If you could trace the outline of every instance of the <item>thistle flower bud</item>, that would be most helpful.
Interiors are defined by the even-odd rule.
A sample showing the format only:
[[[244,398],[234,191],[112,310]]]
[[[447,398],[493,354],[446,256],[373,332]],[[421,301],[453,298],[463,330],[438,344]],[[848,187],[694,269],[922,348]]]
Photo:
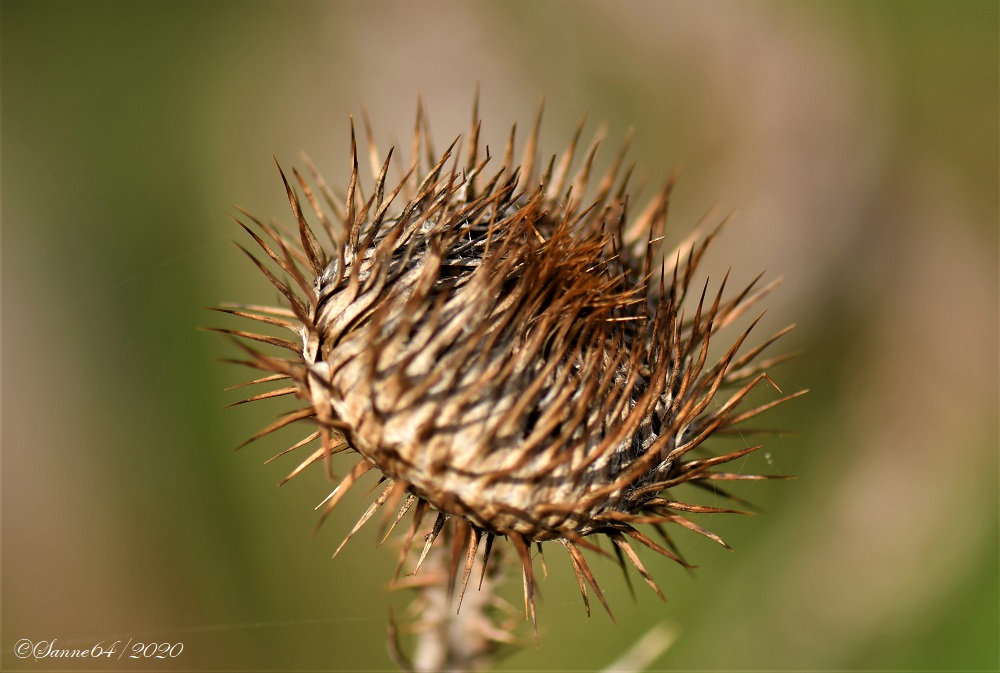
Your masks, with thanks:
[[[724,434],[800,392],[744,409],[748,393],[768,377],[765,370],[783,358],[760,361],[759,354],[786,330],[741,353],[752,325],[731,341],[719,360],[709,360],[709,343],[776,285],[757,287],[759,279],[727,298],[724,278],[717,289],[693,287],[695,273],[717,231],[691,235],[672,253],[663,249],[672,178],[637,217],[626,194],[631,168],[620,175],[627,141],[605,176],[593,181],[590,171],[601,140],[596,140],[574,170],[582,124],[562,157],[538,163],[540,111],[518,168],[513,165],[513,130],[500,167],[480,153],[478,113],[474,112],[464,161],[454,143],[441,155],[434,153],[419,104],[411,166],[395,185],[388,180],[393,151],[381,160],[365,118],[373,177],[368,197],[359,170],[353,120],[351,126],[351,175],[345,198],[338,198],[310,164],[314,187],[294,170],[295,189],[281,173],[298,230],[293,235],[250,217],[257,231],[240,221],[273,266],[246,252],[288,303],[280,308],[232,305],[221,310],[292,332],[292,339],[245,331],[220,330],[286,351],[283,357],[244,344],[247,365],[268,374],[249,383],[283,382],[282,387],[244,401],[294,395],[305,403],[253,436],[250,442],[297,421],[311,421],[316,429],[291,449],[318,444],[288,478],[311,465],[341,452],[353,453],[357,460],[324,502],[324,518],[362,474],[377,469],[384,487],[350,535],[384,506],[397,524],[412,511],[400,558],[401,565],[427,514],[434,514],[417,567],[448,524],[451,544],[450,583],[464,594],[478,550],[485,544],[485,563],[496,536],[510,539],[522,566],[527,610],[534,621],[533,545],[555,540],[567,550],[589,613],[588,587],[608,606],[580,549],[600,551],[587,537],[600,534],[610,539],[622,565],[626,557],[655,591],[663,596],[632,546],[636,542],[686,566],[662,525],[674,523],[726,545],[718,536],[690,520],[686,514],[734,511],[676,501],[670,491],[685,482],[717,492],[718,482],[769,477],[730,472],[720,467],[759,448],[755,446],[720,455],[706,454],[705,441],[714,434]],[[639,528],[648,525],[663,535],[663,547]],[[307,219],[299,194],[313,211]]]

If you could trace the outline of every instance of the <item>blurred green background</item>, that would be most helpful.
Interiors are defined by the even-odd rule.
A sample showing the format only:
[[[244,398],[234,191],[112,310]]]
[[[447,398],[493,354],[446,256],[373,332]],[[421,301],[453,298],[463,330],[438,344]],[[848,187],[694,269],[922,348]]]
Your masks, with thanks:
[[[297,459],[260,463],[300,436],[293,432],[231,452],[287,406],[278,401],[219,411],[238,396],[222,390],[247,374],[216,359],[236,352],[224,339],[195,329],[228,322],[203,310],[222,301],[273,302],[276,294],[230,243],[246,238],[227,217],[236,202],[261,216],[291,220],[271,155],[290,167],[306,150],[333,184],[347,184],[349,115],[368,105],[382,150],[399,138],[407,155],[417,93],[424,95],[439,147],[466,130],[475,83],[481,84],[484,137],[496,155],[512,123],[529,128],[539,96],[546,96],[542,152],[561,152],[581,114],[589,113],[586,136],[607,121],[612,148],[631,126],[637,133],[632,156],[652,188],[681,165],[671,216],[677,237],[714,204],[740,213],[708,257],[711,275],[785,277],[756,338],[797,322],[783,348],[806,353],[771,373],[783,390],[813,389],[767,416],[765,424],[789,429],[738,469],[798,475],[797,481],[742,484],[735,490],[766,510],[760,517],[703,519],[737,550],[734,554],[683,530],[677,540],[699,570],[693,578],[666,560],[643,557],[670,600],[664,605],[637,580],[634,602],[612,562],[592,560],[619,623],[582,610],[568,558],[551,551],[539,606],[541,645],[518,650],[499,667],[508,670],[587,670],[605,666],[661,620],[675,625],[680,636],[654,669],[996,670],[998,653],[998,12],[997,2],[52,2],[2,3],[2,669],[49,670],[64,664],[17,660],[12,649],[20,638],[82,644],[118,638],[184,643],[183,655],[155,670],[392,670],[384,642],[389,606],[404,603],[384,590],[396,561],[393,549],[376,548],[376,526],[360,533],[334,561],[329,556],[370,499],[358,488],[310,542],[315,506],[330,489],[320,470],[274,488]],[[125,662],[79,662],[84,669],[127,670]],[[518,605],[521,582],[512,580],[509,595]]]

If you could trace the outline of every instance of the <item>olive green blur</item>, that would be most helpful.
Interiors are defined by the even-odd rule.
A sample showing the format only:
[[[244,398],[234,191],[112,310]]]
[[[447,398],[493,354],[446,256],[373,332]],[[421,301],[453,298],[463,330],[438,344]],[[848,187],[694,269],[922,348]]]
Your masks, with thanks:
[[[234,453],[232,449],[293,404],[279,399],[221,410],[250,389],[224,391],[252,373],[219,360],[241,355],[235,344],[198,327],[238,325],[204,309],[224,301],[274,304],[278,294],[232,243],[249,240],[228,216],[238,204],[264,219],[292,222],[275,164],[301,167],[305,150],[333,185],[347,186],[350,115],[368,107],[379,146],[407,162],[417,95],[423,94],[439,151],[467,128],[477,82],[485,141],[498,156],[514,121],[523,141],[543,94],[542,154],[562,152],[583,113],[587,140],[606,122],[607,137],[597,168],[606,167],[630,127],[635,127],[636,212],[677,167],[681,169],[670,214],[670,240],[678,241],[715,205],[714,221],[738,209],[705,261],[713,288],[730,267],[732,289],[766,270],[765,280],[784,278],[750,344],[793,322],[799,326],[772,350],[803,353],[770,373],[782,391],[812,390],[760,419],[780,434],[716,440],[719,450],[765,443],[734,470],[799,476],[795,481],[738,482],[733,492],[762,510],[755,516],[696,516],[734,547],[734,554],[684,529],[674,536],[696,573],[649,553],[641,557],[670,601],[664,605],[634,572],[635,601],[613,560],[589,557],[618,623],[598,606],[586,617],[566,552],[548,544],[538,606],[540,648],[524,623],[525,646],[498,664],[501,670],[590,670],[611,664],[653,626],[667,621],[679,636],[652,669],[995,670],[998,661],[998,78],[997,2],[61,2],[4,0],[2,16],[2,670],[57,670],[66,662],[18,660],[13,647],[22,637],[77,646],[116,641],[184,643],[180,657],[144,665],[157,670],[393,670],[385,645],[390,604],[401,615],[406,596],[388,593],[397,550],[370,524],[331,561],[329,557],[372,498],[370,474],[311,539],[317,505],[332,487],[319,467],[275,488],[299,460],[293,455],[262,463],[303,436],[303,429],[284,431]],[[76,662],[81,670],[129,670],[136,664],[105,660]],[[720,498],[687,490],[684,496],[724,507]],[[522,604],[516,576],[505,593],[515,607]],[[779,395],[762,385],[755,402]]]

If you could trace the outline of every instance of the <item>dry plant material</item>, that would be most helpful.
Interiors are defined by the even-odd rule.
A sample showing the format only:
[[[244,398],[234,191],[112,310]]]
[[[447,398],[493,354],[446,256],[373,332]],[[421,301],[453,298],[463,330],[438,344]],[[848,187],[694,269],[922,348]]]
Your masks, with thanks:
[[[413,547],[418,568],[436,540],[451,547],[446,582],[462,601],[478,557],[484,568],[496,537],[508,538],[522,574],[526,612],[535,623],[535,547],[553,540],[566,550],[589,614],[589,591],[608,607],[582,549],[603,553],[591,536],[605,535],[622,566],[630,563],[657,594],[662,594],[636,552],[637,543],[686,566],[664,527],[671,523],[726,544],[687,515],[735,511],[678,501],[671,492],[686,482],[720,494],[723,482],[774,478],[725,469],[727,464],[760,448],[753,446],[721,455],[708,454],[703,443],[713,435],[726,434],[800,391],[747,409],[749,391],[769,379],[765,370],[784,358],[761,360],[760,353],[788,329],[749,349],[741,348],[756,321],[728,342],[720,357],[709,359],[709,341],[753,307],[775,284],[758,287],[758,280],[729,297],[725,279],[713,290],[692,285],[699,264],[718,230],[690,234],[673,252],[663,248],[673,178],[636,217],[626,192],[631,169],[621,171],[627,141],[606,174],[595,179],[590,172],[601,138],[578,157],[579,127],[565,153],[546,162],[537,161],[541,111],[516,168],[513,130],[500,165],[480,148],[477,104],[463,160],[456,141],[442,154],[435,153],[419,103],[411,166],[401,179],[389,181],[393,150],[381,158],[365,118],[373,182],[364,188],[351,124],[351,177],[345,195],[338,197],[309,163],[311,183],[293,169],[291,184],[282,173],[297,232],[262,223],[247,213],[244,227],[261,252],[245,251],[286,301],[281,308],[230,304],[223,311],[288,331],[284,338],[257,331],[230,330],[249,357],[238,361],[266,374],[249,383],[280,385],[245,402],[292,394],[304,403],[252,437],[250,442],[300,420],[311,424],[309,435],[289,449],[306,455],[288,478],[323,460],[332,476],[342,451],[355,460],[322,505],[324,519],[365,472],[376,469],[382,487],[349,536],[384,507],[393,527],[404,529],[400,566]],[[650,528],[660,534],[663,546],[642,531]]]

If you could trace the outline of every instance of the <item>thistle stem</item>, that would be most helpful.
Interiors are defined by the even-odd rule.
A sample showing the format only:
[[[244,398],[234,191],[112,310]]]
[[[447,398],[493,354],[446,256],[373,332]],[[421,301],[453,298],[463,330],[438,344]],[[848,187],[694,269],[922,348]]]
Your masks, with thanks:
[[[504,544],[496,545],[491,554],[481,587],[478,580],[482,573],[483,549],[478,552],[469,583],[459,607],[460,588],[454,586],[450,567],[451,555],[450,545],[446,542],[432,546],[417,574],[401,578],[393,588],[413,590],[414,596],[407,610],[408,622],[400,630],[413,635],[413,655],[409,657],[402,653],[395,642],[390,642],[390,648],[398,665],[403,669],[420,673],[489,670],[510,649],[503,646],[519,642],[512,632],[524,616],[494,592],[505,577]],[[451,526],[447,526],[441,537],[452,537]],[[411,555],[414,562],[417,556],[416,549]]]

